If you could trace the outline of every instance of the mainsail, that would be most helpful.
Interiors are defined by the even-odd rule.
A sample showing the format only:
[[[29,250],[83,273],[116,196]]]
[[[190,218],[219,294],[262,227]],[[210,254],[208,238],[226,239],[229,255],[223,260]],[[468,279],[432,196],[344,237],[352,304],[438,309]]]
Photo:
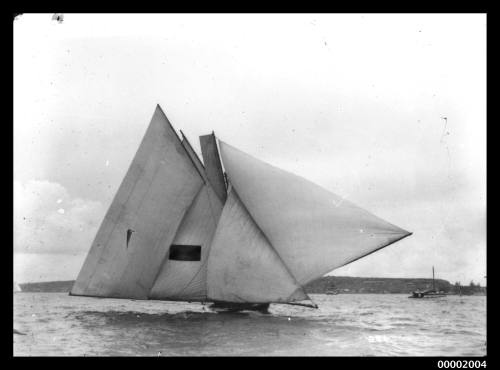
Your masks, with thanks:
[[[248,303],[292,302],[310,299],[302,287],[307,283],[340,266],[344,265],[408,236],[409,232],[387,222],[346,200],[302,178],[267,164],[219,140],[219,147],[214,134],[200,136],[200,144],[203,158],[202,162],[183,133],[181,141],[162,110],[158,106],[139,148],[107,212],[70,294],[87,296],[146,299],[227,302],[233,304]]]

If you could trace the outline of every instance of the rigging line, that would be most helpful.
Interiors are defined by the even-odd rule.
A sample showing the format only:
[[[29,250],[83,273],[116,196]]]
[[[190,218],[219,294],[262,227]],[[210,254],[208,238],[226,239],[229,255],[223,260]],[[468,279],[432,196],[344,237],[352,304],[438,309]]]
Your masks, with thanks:
[[[189,152],[183,144],[181,144],[181,145],[185,151],[189,158],[192,164],[195,168],[197,172],[200,176],[204,183],[206,184],[206,182],[205,178],[196,165],[194,161],[194,160]]]
[[[195,155],[198,162],[205,171],[205,167],[203,163],[194,149],[190,143],[188,139],[184,134],[182,130],[180,130],[181,134],[183,138],[183,140],[185,140],[187,144]]]
[[[229,191],[230,184],[228,178],[222,158],[220,154],[220,140],[215,136],[214,132],[212,132],[215,139],[216,146],[219,157],[219,161],[221,165],[221,168],[223,175],[224,182],[226,190],[226,198]]]
[[[182,141],[173,127],[168,118],[158,103],[157,105],[157,109],[161,112],[169,126],[177,140],[188,156],[193,165],[198,173],[202,179],[205,184],[205,180],[195,164],[188,151],[182,143]]]
[[[220,152],[218,144],[218,140],[215,135],[214,131],[212,131],[212,135],[215,143],[216,154],[218,161],[215,161],[219,164],[222,176],[223,182],[225,186],[226,198],[227,196],[228,184],[226,181],[225,174],[224,176],[225,172],[223,165],[220,155]]]

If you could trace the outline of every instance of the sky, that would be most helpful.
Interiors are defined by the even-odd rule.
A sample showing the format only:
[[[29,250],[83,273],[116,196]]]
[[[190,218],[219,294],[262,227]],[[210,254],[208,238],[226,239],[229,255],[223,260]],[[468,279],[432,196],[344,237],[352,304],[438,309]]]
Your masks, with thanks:
[[[339,276],[391,277],[431,277],[434,265],[437,278],[468,284],[471,280],[486,284],[486,14],[80,14],[65,14],[62,23],[52,19],[52,14],[23,14],[14,19],[14,280],[20,282],[76,279],[98,228],[151,120],[156,104],[160,104],[173,126],[183,131],[200,155],[198,136],[214,132],[222,140],[266,162],[306,178],[414,234],[410,237],[330,273]]]

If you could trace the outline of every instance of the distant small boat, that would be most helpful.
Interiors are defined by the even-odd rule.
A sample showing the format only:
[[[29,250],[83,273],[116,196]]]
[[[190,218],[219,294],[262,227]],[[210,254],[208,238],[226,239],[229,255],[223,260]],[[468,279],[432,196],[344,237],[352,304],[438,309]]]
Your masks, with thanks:
[[[13,285],[14,292],[21,292],[22,290],[18,283],[14,282],[14,287]]]
[[[330,295],[335,295],[339,294],[339,291],[337,290],[327,290],[325,293],[325,294]]]
[[[436,291],[432,289],[431,290],[419,291],[415,291],[411,293],[413,294],[407,298],[431,298],[446,297],[447,295],[445,292],[441,291]]]
[[[434,271],[434,267],[432,267],[433,275],[433,281],[432,279],[433,288],[431,289],[423,290],[419,290],[413,291],[411,296],[407,297],[410,298],[433,298],[446,297],[447,295],[444,291],[440,291],[436,290],[435,286]]]

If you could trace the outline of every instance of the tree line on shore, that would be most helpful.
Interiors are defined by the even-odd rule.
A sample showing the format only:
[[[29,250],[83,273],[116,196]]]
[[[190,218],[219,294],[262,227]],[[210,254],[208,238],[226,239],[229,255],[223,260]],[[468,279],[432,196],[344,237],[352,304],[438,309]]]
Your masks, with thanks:
[[[405,294],[418,290],[433,289],[433,283],[432,279],[422,278],[389,278],[357,277],[325,276],[306,285],[305,289],[309,293],[317,294],[328,293],[342,293],[346,294],[353,293],[368,293]],[[446,280],[440,279],[435,279],[434,284],[436,289],[451,294],[473,295],[474,294],[486,294],[486,288],[472,282],[468,285],[464,286],[459,282],[452,284]]]
[[[332,276],[325,276],[310,283],[305,286],[306,292],[313,294],[338,293],[344,294],[361,293],[396,294],[409,293],[416,290],[432,289],[432,279],[413,278],[376,278],[354,277]],[[454,284],[442,279],[436,279],[435,284],[436,290],[440,290],[449,294],[478,295],[486,294],[486,287],[483,287],[471,281],[468,285],[462,285],[459,281]],[[67,281],[56,281],[19,284],[23,292],[69,292],[75,280]]]

